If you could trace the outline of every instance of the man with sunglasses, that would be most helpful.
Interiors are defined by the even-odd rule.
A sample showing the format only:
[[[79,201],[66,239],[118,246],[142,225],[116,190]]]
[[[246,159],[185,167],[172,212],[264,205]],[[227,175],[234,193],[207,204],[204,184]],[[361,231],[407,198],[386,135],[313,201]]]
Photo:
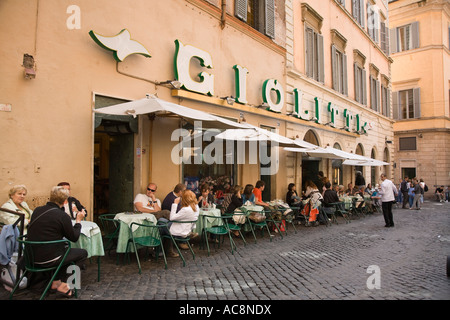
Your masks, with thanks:
[[[135,197],[134,201],[135,209],[140,212],[151,213],[155,215],[156,219],[164,218],[168,220],[170,219],[170,210],[161,210],[161,204],[160,200],[156,198],[155,193],[157,189],[157,185],[153,183],[149,183],[146,190],[146,194],[139,194]]]

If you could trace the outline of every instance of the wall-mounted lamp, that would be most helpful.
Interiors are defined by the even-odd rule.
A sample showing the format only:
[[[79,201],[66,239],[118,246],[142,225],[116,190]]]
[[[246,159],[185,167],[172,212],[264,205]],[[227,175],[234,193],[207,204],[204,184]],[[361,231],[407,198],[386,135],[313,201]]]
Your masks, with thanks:
[[[183,84],[179,81],[175,80],[166,80],[168,81],[160,82],[155,83],[158,85],[169,85],[174,89],[180,89],[182,85]]]
[[[387,144],[391,144],[394,143],[390,140],[386,140],[388,139],[386,135],[385,139],[385,143]]]
[[[35,66],[35,62],[33,56],[26,54],[24,54],[23,60],[24,74],[25,79],[35,79],[36,75]]]
[[[221,99],[226,100],[227,104],[232,105],[234,104],[235,100],[236,99],[232,96],[228,96],[224,97],[221,97]]]

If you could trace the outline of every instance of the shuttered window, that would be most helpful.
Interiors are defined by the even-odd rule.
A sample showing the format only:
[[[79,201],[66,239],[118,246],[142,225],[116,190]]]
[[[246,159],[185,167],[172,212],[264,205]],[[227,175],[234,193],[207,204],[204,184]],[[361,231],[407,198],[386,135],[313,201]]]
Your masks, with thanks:
[[[366,78],[366,72],[367,71],[362,68],[356,63],[354,63],[354,70],[355,100],[356,101],[364,105],[367,105],[367,99]]]
[[[399,52],[419,48],[420,44],[419,33],[419,22],[413,22],[413,23],[398,27],[390,30],[390,45],[392,53]]]
[[[347,56],[336,48],[333,44],[331,47],[332,75],[332,81],[333,89],[345,95],[348,95],[347,74]]]
[[[389,55],[389,30],[385,22],[381,22],[380,25],[380,45],[383,52],[387,55]]]
[[[235,0],[235,16],[255,29],[263,33],[271,38],[275,38],[275,0]]]
[[[417,150],[416,137],[402,137],[404,138],[399,138],[399,150],[402,151],[413,150]]]
[[[324,83],[324,59],[323,36],[316,32],[315,30],[308,26],[306,26],[305,29],[305,67],[307,76],[319,82]]]
[[[364,11],[364,0],[352,0],[352,15],[355,20],[364,28],[365,26]]]
[[[371,98],[370,96],[371,109],[375,111],[381,111],[380,108],[380,81],[371,76],[370,77],[370,90]]]
[[[378,10],[379,10],[377,6],[367,3],[367,13],[368,17],[367,22],[367,28],[369,36],[377,43],[379,43],[380,39],[380,18]]]
[[[420,93],[420,88],[413,88],[415,89],[404,90],[396,92],[393,92],[392,96],[393,100],[394,119],[401,120],[406,119],[421,118]]]
[[[384,116],[391,117],[390,112],[390,90],[386,87],[382,85],[381,88],[381,101],[382,113]]]

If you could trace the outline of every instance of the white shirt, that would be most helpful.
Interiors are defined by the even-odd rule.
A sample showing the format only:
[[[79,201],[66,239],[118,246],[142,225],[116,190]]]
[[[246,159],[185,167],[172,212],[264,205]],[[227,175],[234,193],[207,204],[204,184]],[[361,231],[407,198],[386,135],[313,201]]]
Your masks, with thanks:
[[[199,214],[199,208],[196,204],[196,211],[192,210],[191,206],[183,207],[177,212],[178,204],[173,203],[171,207],[170,220],[183,221],[197,221]],[[175,222],[171,224],[170,233],[174,236],[186,237],[192,230],[195,224],[187,223],[177,223]]]
[[[154,209],[151,205],[153,201],[152,198],[151,198],[144,194],[139,194],[135,197],[134,201],[134,205],[135,204],[138,202],[142,203],[143,207],[148,209],[150,210],[154,210]],[[159,199],[156,199],[156,203],[157,203],[159,207],[161,207],[161,203]],[[137,210],[136,206],[135,206],[135,210]]]
[[[397,190],[397,189],[390,179],[385,179],[381,184],[379,193],[381,196],[381,201],[384,202],[388,202],[395,201],[395,196],[394,191],[396,194]]]

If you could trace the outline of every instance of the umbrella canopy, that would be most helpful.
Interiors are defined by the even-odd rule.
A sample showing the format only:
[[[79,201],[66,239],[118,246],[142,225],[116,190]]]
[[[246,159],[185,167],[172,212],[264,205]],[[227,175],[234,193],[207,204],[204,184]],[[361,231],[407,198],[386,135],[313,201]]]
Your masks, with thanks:
[[[329,151],[324,148],[322,148],[315,146],[317,147],[313,149],[307,148],[283,148],[287,151],[295,152],[299,152],[311,157],[318,157],[332,159],[346,159],[345,157],[337,155],[334,153]]]
[[[247,129],[228,129],[221,133],[215,136],[216,139],[228,140],[241,141],[271,141],[276,143],[280,146],[296,146],[295,141],[273,132],[252,125],[247,123],[242,124],[247,126]]]
[[[342,163],[345,165],[360,166],[380,166],[389,165],[389,163],[382,161],[374,159],[368,158],[365,159],[367,160],[346,160]]]
[[[114,105],[102,108],[94,109],[94,112],[99,113],[115,115],[130,115],[134,117],[138,115],[153,113],[171,113],[179,115],[179,116],[188,120],[197,120],[206,122],[201,125],[206,127],[222,129],[223,128],[246,128],[248,126],[201,111],[193,109],[166,101],[162,99],[160,99],[153,95],[147,95],[147,97],[143,99],[128,102]]]

